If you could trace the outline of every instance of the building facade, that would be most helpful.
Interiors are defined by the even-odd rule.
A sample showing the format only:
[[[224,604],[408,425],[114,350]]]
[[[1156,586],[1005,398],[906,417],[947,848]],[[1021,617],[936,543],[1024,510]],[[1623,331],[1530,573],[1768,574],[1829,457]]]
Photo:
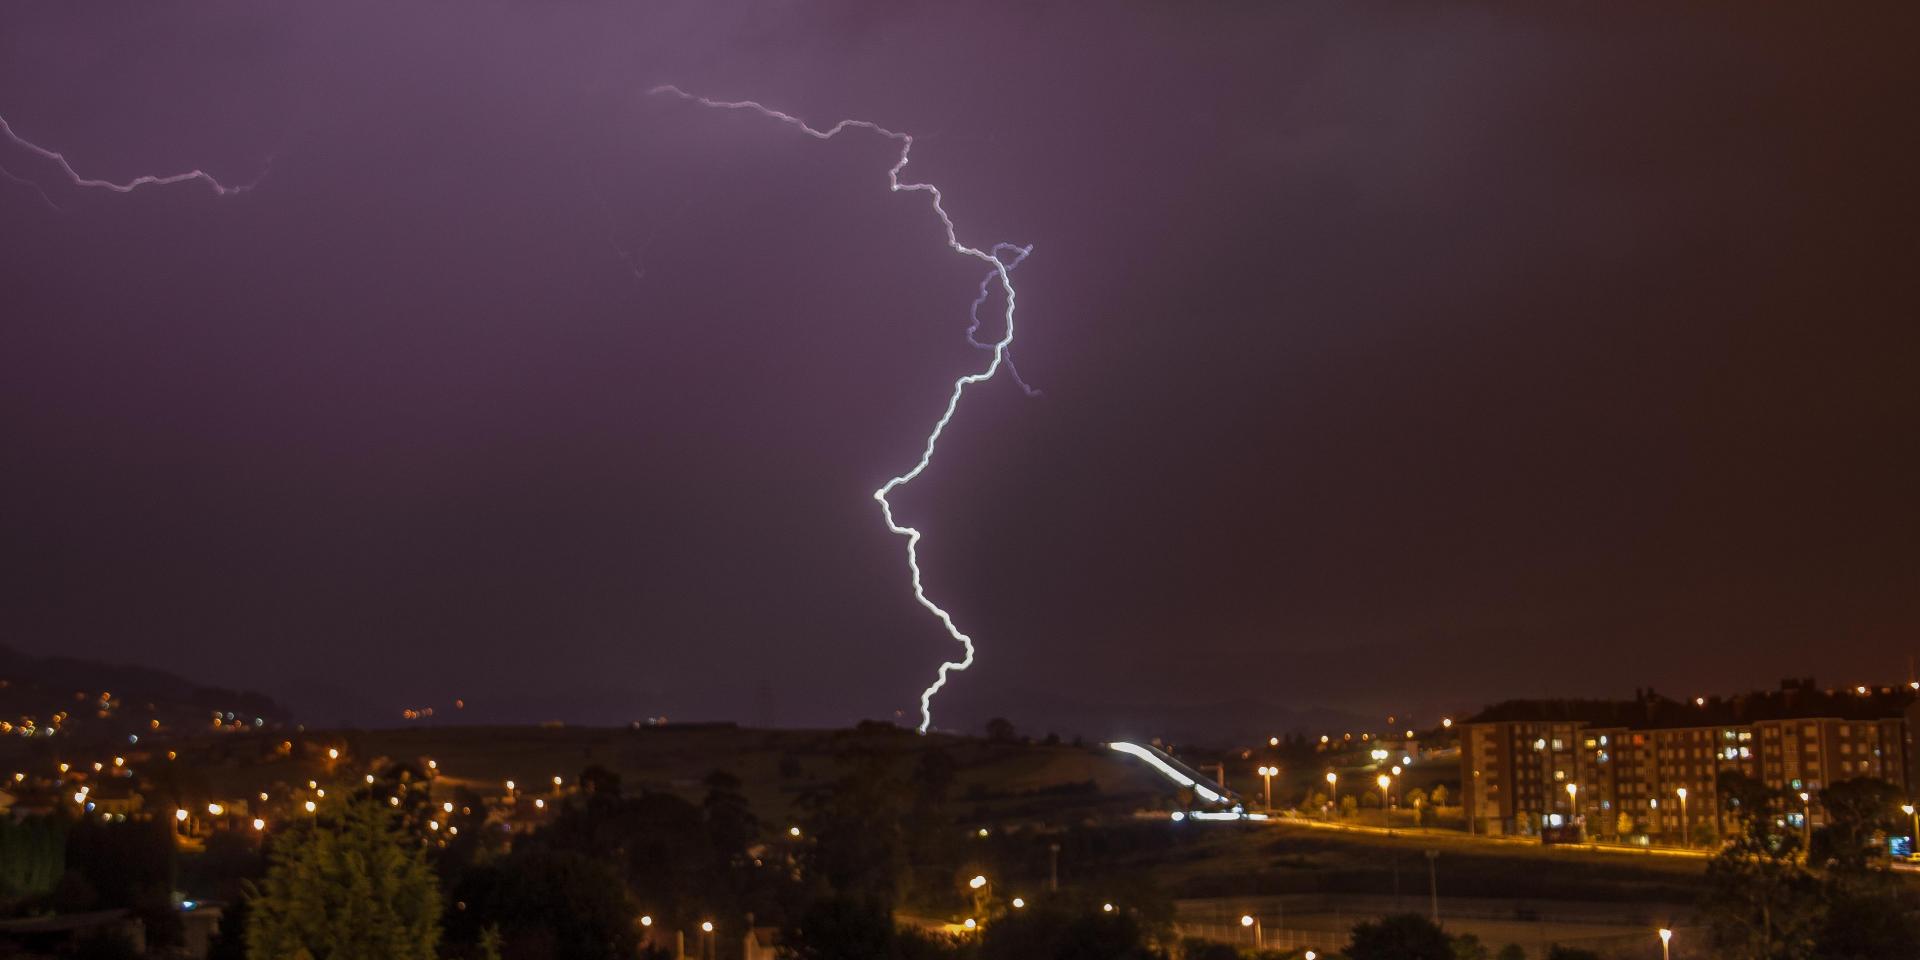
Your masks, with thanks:
[[[1682,702],[1643,692],[1631,701],[1509,701],[1464,721],[1460,753],[1462,800],[1471,829],[1486,834],[1536,834],[1544,827],[1578,825],[1594,838],[1644,836],[1657,843],[1702,843],[1725,834],[1717,777],[1724,771],[1734,771],[1791,794],[1805,794],[1799,811],[1786,814],[1796,828],[1823,824],[1818,792],[1827,785],[1856,777],[1874,777],[1897,784],[1910,799],[1915,795],[1910,769],[1912,720],[1920,720],[1912,686],[1816,691],[1810,681],[1789,681],[1778,691]]]

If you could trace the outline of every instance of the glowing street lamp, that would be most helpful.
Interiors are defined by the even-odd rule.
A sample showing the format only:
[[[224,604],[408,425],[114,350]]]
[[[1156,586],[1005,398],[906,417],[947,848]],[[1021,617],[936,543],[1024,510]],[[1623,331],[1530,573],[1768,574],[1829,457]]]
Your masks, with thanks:
[[[1329,786],[1329,818],[1331,819],[1333,815],[1333,811],[1337,809],[1337,774],[1333,771],[1329,770],[1325,775],[1325,779]]]
[[[1915,844],[1920,844],[1920,810],[1912,804],[1905,804],[1901,806],[1901,811],[1913,819],[1913,829],[1910,837]],[[1910,855],[1920,855],[1920,851],[1910,851]]]
[[[1577,797],[1579,786],[1575,783],[1570,782],[1565,784],[1565,790],[1569,799],[1569,818],[1568,822],[1570,826],[1574,819],[1578,814]]]
[[[970,888],[976,890],[984,888],[987,883],[987,879],[982,875],[977,875],[970,879],[968,884]]]
[[[1011,902],[1011,906],[1015,909],[1023,909],[1026,904],[1024,898],[1016,897]]]
[[[1376,778],[1376,782],[1381,791],[1381,802],[1383,827],[1390,830],[1391,825],[1388,812],[1391,778],[1388,774],[1381,774]]]
[[[1254,933],[1256,949],[1264,949],[1263,932],[1259,919],[1251,915],[1244,915],[1239,919],[1243,928],[1251,927]]]
[[[1670,960],[1670,943],[1673,932],[1670,928],[1659,928],[1658,935],[1662,944],[1662,950],[1663,960]]]
[[[1680,787],[1675,791],[1681,804],[1681,815],[1683,831],[1683,846],[1691,848],[1690,837],[1690,823],[1687,810],[1688,789],[1684,787]]]
[[[1268,811],[1272,811],[1271,792],[1271,779],[1280,772],[1278,767],[1262,765],[1257,771],[1264,779],[1265,807]]]
[[[1810,807],[1810,792],[1802,791],[1798,795],[1803,803],[1803,847],[1810,847],[1810,830],[1811,826]]]

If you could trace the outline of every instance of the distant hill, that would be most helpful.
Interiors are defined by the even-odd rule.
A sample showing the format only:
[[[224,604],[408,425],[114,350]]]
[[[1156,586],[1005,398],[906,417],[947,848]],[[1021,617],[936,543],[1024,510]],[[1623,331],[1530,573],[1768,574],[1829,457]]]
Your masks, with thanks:
[[[157,732],[174,734],[215,730],[215,725],[256,727],[286,724],[291,718],[285,709],[264,694],[203,686],[170,672],[144,667],[103,663],[68,657],[35,657],[0,645],[0,732],[19,737],[25,728],[40,736],[57,729],[57,736],[88,741],[144,736]]]
[[[1054,731],[1063,737],[1079,736],[1089,740],[1161,738],[1165,742],[1201,746],[1226,747],[1260,742],[1275,735],[1369,729],[1367,720],[1352,713],[1315,706],[1277,704],[1249,699],[1200,703],[1120,703],[1083,701],[1031,693],[997,700],[967,704],[964,715],[981,717],[1002,716],[1012,721],[1021,733],[1038,737]]]

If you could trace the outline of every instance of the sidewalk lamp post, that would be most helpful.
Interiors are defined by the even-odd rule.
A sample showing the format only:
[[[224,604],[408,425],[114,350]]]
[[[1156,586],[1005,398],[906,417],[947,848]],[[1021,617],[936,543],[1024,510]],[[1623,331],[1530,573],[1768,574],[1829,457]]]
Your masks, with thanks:
[[[1673,932],[1671,929],[1662,927],[1657,931],[1662,945],[1662,954],[1663,960],[1670,960],[1670,943]]]
[[[1250,926],[1253,930],[1256,949],[1264,950],[1263,932],[1260,922],[1257,918],[1251,915],[1244,915],[1239,919],[1243,928]]]
[[[1920,811],[1914,804],[1902,804],[1901,810],[1912,819],[1913,827],[1909,837],[1914,846],[1910,846],[1909,856],[1920,856],[1920,849],[1914,848],[1920,845]]]
[[[1265,808],[1268,812],[1272,812],[1271,789],[1271,778],[1280,772],[1278,767],[1264,765],[1259,767],[1257,772],[1263,777]]]
[[[1390,831],[1391,825],[1388,811],[1389,805],[1389,791],[1392,778],[1386,774],[1382,774],[1377,777],[1376,782],[1381,792],[1382,826]]]
[[[1565,790],[1569,799],[1569,808],[1567,824],[1570,828],[1578,815],[1577,796],[1579,787],[1576,783],[1570,782],[1565,784]]]
[[[1810,846],[1810,831],[1811,827],[1810,806],[1810,791],[1801,791],[1798,795],[1803,804],[1802,822],[1803,832],[1803,850]]]
[[[1681,816],[1683,832],[1683,846],[1690,848],[1690,824],[1687,804],[1688,790],[1684,787],[1679,787],[1676,792],[1681,805]]]
[[[1325,774],[1325,779],[1329,786],[1329,819],[1331,819],[1338,808],[1337,787],[1337,774],[1330,770]]]

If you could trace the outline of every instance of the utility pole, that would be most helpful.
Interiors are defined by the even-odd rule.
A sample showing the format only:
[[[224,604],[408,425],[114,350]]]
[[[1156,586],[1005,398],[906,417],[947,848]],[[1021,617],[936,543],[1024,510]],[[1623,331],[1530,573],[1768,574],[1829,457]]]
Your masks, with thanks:
[[[1437,896],[1437,880],[1436,863],[1439,853],[1438,849],[1427,849],[1425,852],[1429,865],[1430,893],[1430,919],[1435,925],[1439,924],[1439,916]]]
[[[1060,847],[1057,842],[1049,844],[1050,868],[1049,892],[1058,892],[1058,866]]]

